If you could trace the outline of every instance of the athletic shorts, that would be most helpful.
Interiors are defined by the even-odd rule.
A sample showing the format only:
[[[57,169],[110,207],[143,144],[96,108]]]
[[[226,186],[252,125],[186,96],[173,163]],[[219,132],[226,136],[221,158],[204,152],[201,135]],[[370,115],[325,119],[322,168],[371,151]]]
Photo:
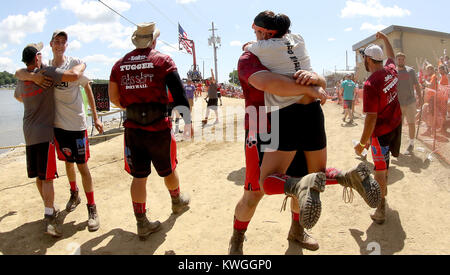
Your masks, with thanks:
[[[352,109],[353,107],[353,101],[349,100],[344,100],[344,109]]]
[[[124,154],[125,166],[125,170],[131,175],[136,178],[147,178],[151,173],[151,165],[152,163],[160,177],[166,177],[172,174],[176,167],[178,162],[176,156],[176,141],[171,129],[155,132],[151,132],[140,129],[125,128],[125,150]]]
[[[55,151],[55,144],[52,142],[45,142],[47,143],[35,144],[37,145],[26,146],[27,172],[29,178],[35,178],[37,177],[41,180],[49,181],[55,179],[57,176],[57,169]]]
[[[372,155],[374,162],[375,167],[375,171],[383,171],[389,169],[390,161],[390,152],[394,157],[398,157],[400,152],[401,140],[402,125],[400,124],[396,129],[389,133],[385,135],[378,137],[372,137],[371,142]]]
[[[217,109],[218,103],[218,98],[213,98],[215,99],[208,99],[207,107],[213,109]]]
[[[87,130],[81,131],[69,131],[57,128],[54,129],[55,137],[55,142],[57,151],[58,159],[64,161],[71,163],[83,164],[87,163],[90,157],[88,134]]]
[[[279,143],[278,148],[270,148],[274,150],[290,152],[291,151],[319,151],[327,147],[327,141],[325,129],[325,121],[324,114],[321,107],[320,102],[317,101],[308,105],[294,104],[272,113],[272,120],[277,113],[279,117]]]
[[[401,106],[401,109],[403,118],[402,122],[403,121],[405,117],[408,124],[415,124],[415,121],[417,112],[416,108],[416,104],[415,102],[413,103],[405,106]]]
[[[246,132],[245,153],[246,165],[245,184],[244,189],[247,191],[260,191],[261,189],[259,184],[260,172],[260,166],[261,166],[264,154],[261,150],[261,145],[269,143],[267,142],[263,143],[257,134],[250,134],[248,130]],[[302,177],[308,174],[306,159],[303,152],[299,151],[296,155],[287,172],[287,175],[294,177]]]

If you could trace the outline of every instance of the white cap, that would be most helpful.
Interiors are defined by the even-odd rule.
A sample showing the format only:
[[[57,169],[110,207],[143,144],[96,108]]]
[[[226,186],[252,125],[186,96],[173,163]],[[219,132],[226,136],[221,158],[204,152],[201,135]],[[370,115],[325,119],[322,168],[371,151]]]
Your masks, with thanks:
[[[383,61],[384,59],[384,55],[383,51],[380,46],[373,44],[371,44],[363,50],[360,50],[360,53],[376,61]]]

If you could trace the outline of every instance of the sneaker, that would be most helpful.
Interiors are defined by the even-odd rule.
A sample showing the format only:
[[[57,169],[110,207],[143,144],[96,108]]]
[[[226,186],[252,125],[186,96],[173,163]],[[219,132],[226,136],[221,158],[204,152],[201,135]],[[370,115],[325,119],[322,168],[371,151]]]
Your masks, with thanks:
[[[159,221],[151,222],[147,219],[146,214],[135,214],[137,222],[137,232],[138,236],[141,241],[145,241],[150,235],[160,230],[161,228],[161,224]]]
[[[182,212],[187,209],[190,202],[190,198],[189,196],[184,194],[180,194],[179,197],[175,198],[172,198],[172,208],[173,214],[178,214]]]
[[[374,213],[370,215],[371,219],[376,223],[381,225],[382,224],[385,222],[385,218],[386,200],[384,199],[382,199],[380,204],[377,208]]]
[[[300,208],[300,224],[303,228],[310,229],[316,224],[320,217],[321,213],[321,208],[320,193],[325,191],[326,179],[325,173],[314,173],[306,176],[302,178],[291,178],[287,179],[285,186],[285,195],[293,197],[298,200]]]
[[[370,208],[376,208],[380,204],[381,198],[381,189],[379,183],[370,175],[371,171],[367,164],[368,163],[361,162],[357,167],[350,170],[344,173],[341,173],[336,176],[336,179],[344,188],[343,198],[346,203],[351,203],[353,200],[353,189],[355,189],[361,196]]]
[[[44,233],[50,236],[57,238],[62,237],[62,233],[61,226],[58,222],[58,217],[59,211],[56,211],[56,209],[53,215],[45,215],[44,218],[46,225],[45,231]]]
[[[100,223],[96,207],[95,203],[94,205],[87,205],[88,213],[88,231],[90,232],[94,232],[98,230],[100,226]]]
[[[301,227],[300,224],[292,220],[291,227],[288,236],[287,240],[292,241],[299,243],[302,247],[303,248],[311,251],[315,251],[319,249],[319,245],[318,242],[305,232],[304,228]]]
[[[67,204],[66,205],[66,211],[69,212],[73,212],[76,208],[81,202],[81,200],[79,196],[79,191],[76,191],[70,190],[71,195],[69,200]]]
[[[405,155],[409,155],[413,154],[414,149],[414,145],[412,145],[410,144],[406,150],[405,153]]]
[[[231,255],[243,255],[243,243],[245,239],[245,234],[246,230],[237,230],[235,228],[233,234],[229,243],[228,254]]]

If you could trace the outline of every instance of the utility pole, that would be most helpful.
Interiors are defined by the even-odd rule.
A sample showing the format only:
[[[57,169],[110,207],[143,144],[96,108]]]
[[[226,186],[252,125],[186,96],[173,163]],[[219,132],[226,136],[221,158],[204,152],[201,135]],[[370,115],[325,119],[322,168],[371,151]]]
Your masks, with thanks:
[[[221,43],[221,39],[220,37],[216,37],[215,32],[219,29],[215,29],[214,26],[214,22],[212,22],[212,29],[208,30],[211,31],[212,31],[212,35],[209,39],[209,41],[208,41],[210,46],[213,46],[214,54],[215,73],[216,84],[217,83],[219,83],[219,80],[217,64],[217,50]]]

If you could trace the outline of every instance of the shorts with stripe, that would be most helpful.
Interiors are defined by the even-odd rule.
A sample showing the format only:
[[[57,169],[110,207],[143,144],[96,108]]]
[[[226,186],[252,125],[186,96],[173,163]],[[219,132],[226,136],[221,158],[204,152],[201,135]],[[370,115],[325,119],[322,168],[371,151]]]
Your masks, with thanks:
[[[260,191],[261,189],[259,184],[260,174],[260,167],[262,163],[264,155],[264,152],[261,151],[261,145],[265,144],[269,144],[271,142],[262,142],[258,134],[254,133],[250,134],[250,133],[247,129],[246,133],[245,152],[246,165],[245,182],[244,189],[247,191]],[[298,151],[287,172],[287,175],[294,177],[302,177],[308,174],[306,159],[304,155],[303,151]]]
[[[400,124],[396,129],[389,133],[385,135],[378,137],[372,137],[371,142],[372,155],[375,167],[375,171],[383,171],[389,169],[390,161],[390,156],[391,152],[394,157],[398,157],[400,152],[401,140],[402,125]]]
[[[176,168],[178,162],[177,159],[176,141],[171,129],[163,130],[165,131],[152,132],[139,129],[126,128],[125,130],[124,151],[125,170],[131,175],[136,178],[147,178],[151,173],[151,163],[154,166],[159,176],[164,177],[171,175]]]
[[[87,130],[81,131],[69,131],[57,128],[54,129],[57,152],[59,160],[64,161],[71,163],[83,164],[87,163],[90,157],[88,134]]]
[[[45,142],[47,143],[35,144],[37,145],[26,146],[27,172],[29,178],[34,178],[38,177],[40,180],[51,181],[57,177],[57,169],[55,151],[55,144],[52,142]]]

